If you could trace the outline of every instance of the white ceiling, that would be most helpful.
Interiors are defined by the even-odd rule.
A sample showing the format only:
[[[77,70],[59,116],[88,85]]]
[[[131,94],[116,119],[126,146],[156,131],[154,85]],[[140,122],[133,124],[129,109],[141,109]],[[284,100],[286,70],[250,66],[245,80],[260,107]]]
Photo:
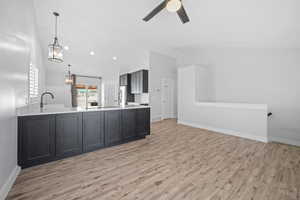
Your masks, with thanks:
[[[59,31],[61,43],[66,44],[73,50],[72,57],[79,57],[91,50],[101,53],[102,57],[107,59],[122,52],[128,48],[136,48],[166,52],[176,49],[191,47],[258,47],[277,48],[300,47],[300,33],[299,12],[300,0],[182,0],[191,20],[188,24],[182,25],[176,14],[164,11],[147,23],[141,19],[163,0],[83,0],[35,0],[38,30],[45,53],[48,43],[52,40],[54,21],[51,12],[56,11],[61,12]]]

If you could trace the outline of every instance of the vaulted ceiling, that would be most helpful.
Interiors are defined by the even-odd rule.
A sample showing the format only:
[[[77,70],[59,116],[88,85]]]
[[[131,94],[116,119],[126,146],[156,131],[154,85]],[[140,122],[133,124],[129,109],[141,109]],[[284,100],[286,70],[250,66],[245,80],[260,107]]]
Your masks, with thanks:
[[[54,18],[51,13],[57,10],[61,15],[59,22],[59,33],[62,43],[69,46],[73,53],[73,58],[82,56],[90,51],[101,52],[102,57],[110,58],[116,54],[126,53],[126,49],[131,48],[152,50],[166,52],[173,52],[170,50],[191,47],[260,47],[275,48],[300,47],[300,11],[300,0],[183,0],[191,22],[183,25],[176,14],[163,11],[147,23],[141,19],[163,0],[83,0],[35,0],[35,4],[38,30],[43,48],[46,53],[46,46],[51,42],[53,35]]]

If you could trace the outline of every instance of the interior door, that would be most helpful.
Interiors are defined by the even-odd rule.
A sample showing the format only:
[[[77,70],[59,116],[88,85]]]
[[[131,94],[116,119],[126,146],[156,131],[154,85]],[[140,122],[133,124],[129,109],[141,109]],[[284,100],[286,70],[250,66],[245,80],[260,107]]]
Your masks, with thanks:
[[[175,104],[175,98],[174,91],[175,93],[174,82],[176,82],[172,79],[168,78],[163,78],[161,82],[161,109],[162,115],[161,113],[162,119],[174,118]]]

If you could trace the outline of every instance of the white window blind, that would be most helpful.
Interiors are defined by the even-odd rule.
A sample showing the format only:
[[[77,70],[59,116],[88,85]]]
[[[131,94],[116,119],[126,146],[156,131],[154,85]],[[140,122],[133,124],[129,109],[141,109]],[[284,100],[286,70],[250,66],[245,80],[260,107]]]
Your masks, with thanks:
[[[34,100],[33,99],[38,97],[39,83],[39,79],[38,81],[39,77],[38,76],[39,72],[38,67],[37,69],[34,65],[30,64],[29,75],[29,96],[30,100]]]

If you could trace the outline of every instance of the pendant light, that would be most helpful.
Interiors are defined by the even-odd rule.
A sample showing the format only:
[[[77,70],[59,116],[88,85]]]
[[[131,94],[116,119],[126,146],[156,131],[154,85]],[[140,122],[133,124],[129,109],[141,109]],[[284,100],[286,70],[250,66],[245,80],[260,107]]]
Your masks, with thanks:
[[[71,66],[72,65],[68,64],[68,70],[67,74],[65,78],[65,84],[72,85],[73,83],[73,79],[71,73]]]
[[[61,45],[59,45],[57,34],[57,20],[59,16],[59,13],[55,12],[53,12],[53,14],[55,17],[55,35],[53,44],[48,45],[48,49],[49,51],[48,56],[48,60],[52,62],[56,62],[59,63],[63,62],[63,49]]]

